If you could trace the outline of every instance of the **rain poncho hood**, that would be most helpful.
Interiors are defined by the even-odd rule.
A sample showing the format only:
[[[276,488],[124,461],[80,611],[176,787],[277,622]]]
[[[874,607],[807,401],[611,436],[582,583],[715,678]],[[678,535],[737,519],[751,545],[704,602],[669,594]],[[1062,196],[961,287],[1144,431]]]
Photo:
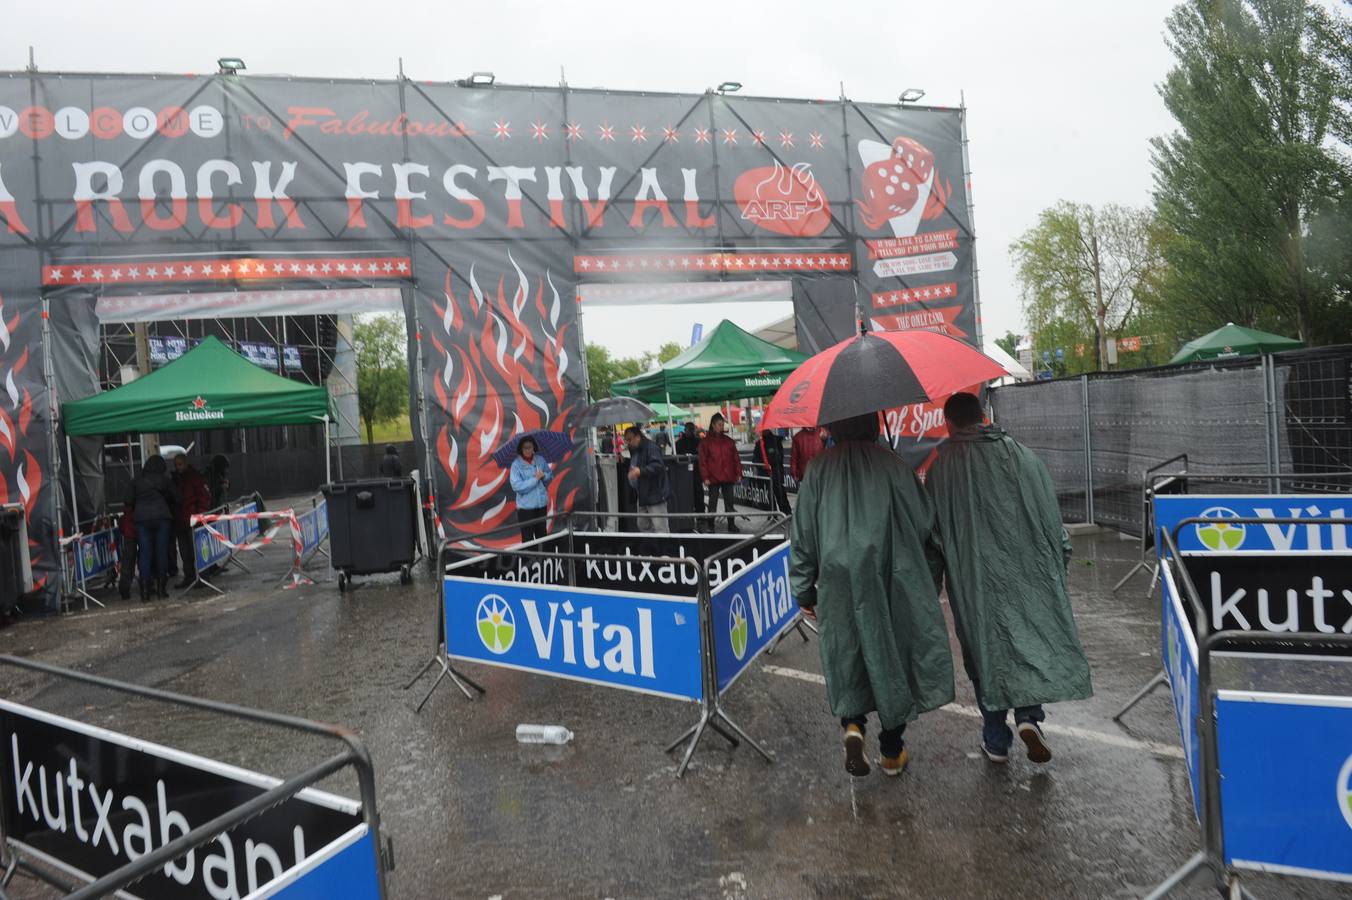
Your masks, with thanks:
[[[1089,670],[1071,611],[1066,572],[1071,550],[1050,477],[1041,460],[994,425],[954,433],[942,447],[928,473],[926,486],[934,501],[947,574],[948,594],[968,675],[976,685],[982,706],[994,710],[1085,698],[1092,694]]]
[[[953,669],[948,632],[937,595],[943,564],[934,536],[934,512],[913,471],[888,449],[873,443],[843,442],[817,456],[799,489],[792,530],[791,583],[798,604],[816,609],[820,626],[820,650],[832,712],[838,716],[856,716],[876,710],[884,727],[893,728],[954,699]]]

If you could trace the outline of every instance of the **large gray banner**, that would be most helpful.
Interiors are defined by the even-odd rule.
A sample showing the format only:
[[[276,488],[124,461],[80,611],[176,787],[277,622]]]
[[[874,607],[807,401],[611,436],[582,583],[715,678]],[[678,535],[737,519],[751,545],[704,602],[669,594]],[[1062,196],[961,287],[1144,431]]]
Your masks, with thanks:
[[[411,332],[427,470],[436,473],[435,510],[447,532],[479,535],[510,524],[515,500],[490,452],[531,427],[566,429],[569,415],[586,401],[586,372],[578,318],[578,283],[779,280],[859,281],[862,310],[875,328],[932,328],[975,342],[970,229],[960,110],[723,96],[269,78],[11,74],[0,80],[0,295],[7,339],[0,342],[0,496],[20,497],[40,521],[34,529],[52,572],[59,433],[48,415],[49,386],[66,402],[94,385],[90,373],[65,374],[45,384],[39,301],[45,295],[61,323],[89,322],[84,307],[143,308],[146,295],[164,299],[163,318],[208,301],[172,301],[196,293],[397,289],[410,299]],[[64,369],[95,357],[88,327],[60,327],[53,361]],[[581,443],[550,490],[557,508],[586,499]]]

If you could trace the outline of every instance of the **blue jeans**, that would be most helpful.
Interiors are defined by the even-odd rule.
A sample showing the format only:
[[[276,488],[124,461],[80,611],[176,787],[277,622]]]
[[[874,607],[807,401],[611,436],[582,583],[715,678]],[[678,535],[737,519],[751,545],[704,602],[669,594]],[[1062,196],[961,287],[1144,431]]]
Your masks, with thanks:
[[[889,757],[896,757],[901,751],[904,745],[903,736],[906,726],[905,722],[903,724],[893,729],[882,728],[879,735],[879,745],[882,755]],[[852,724],[858,726],[862,735],[866,730],[867,717],[863,715],[840,718],[842,727],[847,727]]]
[[[1002,754],[1007,754],[1012,744],[1014,734],[1007,722],[1009,710],[988,710],[978,702],[983,721],[982,733],[984,745],[990,750]],[[1019,707],[1014,710],[1015,724],[1027,722],[1039,723],[1045,720],[1045,712],[1041,704],[1031,706]]]
[[[148,582],[160,578],[168,578],[168,568],[169,546],[172,529],[172,521],[168,519],[158,519],[150,521],[136,523],[139,564],[139,577],[142,582]]]

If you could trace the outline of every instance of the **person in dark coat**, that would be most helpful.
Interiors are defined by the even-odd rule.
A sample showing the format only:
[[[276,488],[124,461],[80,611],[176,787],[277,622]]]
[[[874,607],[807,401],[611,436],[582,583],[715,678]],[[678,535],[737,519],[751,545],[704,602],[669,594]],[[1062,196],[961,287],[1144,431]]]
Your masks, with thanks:
[[[771,483],[773,501],[780,512],[788,514],[791,510],[784,482],[784,463],[783,438],[773,429],[762,429],[757,447],[757,455],[761,463],[766,466]]]
[[[677,455],[691,457],[691,463],[693,476],[691,480],[692,511],[700,515],[705,512],[704,490],[698,459],[698,451],[701,440],[697,428],[693,422],[686,422],[681,433],[676,442],[675,447]],[[704,530],[701,522],[696,530]]]
[[[708,491],[708,512],[712,514],[718,511],[718,498],[722,498],[729,534],[738,532],[735,520],[734,485],[741,480],[741,459],[735,442],[725,434],[726,423],[721,413],[715,413],[711,420],[708,434],[700,443],[698,451],[702,480]],[[716,520],[710,520],[710,528],[716,528]]]
[[[667,501],[670,496],[670,487],[664,458],[661,449],[636,426],[630,426],[624,434],[630,451],[628,481],[635,489],[637,500],[637,527],[640,532],[666,532],[668,527],[667,512]]]
[[[196,580],[196,560],[192,516],[206,513],[211,508],[211,494],[205,478],[190,464],[184,454],[177,454],[174,459],[174,472],[172,480],[178,495],[178,504],[175,510],[174,531],[182,572],[182,580],[175,585],[179,589],[189,588]]]
[[[386,444],[384,455],[378,467],[378,475],[387,478],[402,478],[402,466],[397,447],[392,444]]]
[[[212,459],[208,468],[207,479],[211,498],[210,502],[211,508],[217,508],[227,503],[230,486],[229,475],[230,463],[227,457],[221,454],[216,454]]]
[[[165,461],[161,456],[155,455],[147,460],[140,475],[133,480],[125,500],[126,504],[134,507],[133,516],[137,534],[140,598],[142,602],[150,600],[152,589],[157,597],[166,597],[170,537],[173,529],[174,511],[179,504],[178,492],[168,474]]]
[[[132,580],[137,568],[138,549],[133,505],[124,504],[123,511],[119,524],[120,547],[119,560],[119,594],[123,600],[129,599]]]

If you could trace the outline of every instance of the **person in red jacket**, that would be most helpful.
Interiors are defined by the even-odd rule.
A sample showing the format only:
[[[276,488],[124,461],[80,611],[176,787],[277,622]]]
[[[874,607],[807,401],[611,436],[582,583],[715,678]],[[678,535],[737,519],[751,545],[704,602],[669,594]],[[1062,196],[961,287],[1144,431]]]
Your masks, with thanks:
[[[119,559],[119,594],[124,601],[130,598],[130,589],[137,567],[138,549],[134,511],[134,504],[125,502],[119,525],[120,542]],[[143,580],[149,576],[142,575]]]
[[[182,580],[175,586],[180,589],[190,587],[196,580],[196,563],[191,516],[206,513],[210,509],[211,493],[205,478],[189,464],[185,454],[178,454],[174,459],[174,470],[173,481],[181,499],[175,511],[174,530],[182,571]]]
[[[735,523],[734,486],[741,478],[741,462],[736,443],[725,434],[725,420],[721,413],[715,413],[711,420],[708,435],[700,442],[698,450],[700,472],[708,493],[707,509],[711,515],[717,511],[718,497],[722,497],[727,519],[727,531],[734,534],[739,530]],[[710,528],[716,530],[716,519],[710,518]]]
[[[825,449],[818,428],[801,428],[795,435],[792,442],[790,457],[790,473],[795,482],[801,484],[806,474],[808,463]]]

